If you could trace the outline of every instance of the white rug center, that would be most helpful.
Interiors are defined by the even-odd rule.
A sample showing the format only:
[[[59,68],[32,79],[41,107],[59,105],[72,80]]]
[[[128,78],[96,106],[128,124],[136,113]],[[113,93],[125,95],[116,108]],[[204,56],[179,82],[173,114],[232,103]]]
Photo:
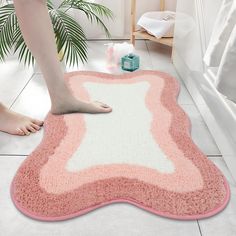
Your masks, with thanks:
[[[145,102],[145,98],[150,85],[148,82],[140,82],[133,84],[106,84],[87,82],[83,84],[88,92],[91,100],[98,100],[109,104],[113,109],[112,113],[95,115],[85,114],[84,116],[86,127],[86,131],[82,141],[79,147],[68,162],[66,168],[68,171],[75,172],[98,165],[117,164],[129,164],[143,166],[155,169],[161,172],[168,173],[174,172],[174,165],[163,152],[152,136],[151,129],[152,115],[146,106]]]

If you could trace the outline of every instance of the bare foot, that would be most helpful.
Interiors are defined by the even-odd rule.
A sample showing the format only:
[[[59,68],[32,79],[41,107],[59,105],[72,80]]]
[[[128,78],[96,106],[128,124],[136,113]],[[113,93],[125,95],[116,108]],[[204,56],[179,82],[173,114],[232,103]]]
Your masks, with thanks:
[[[56,105],[52,106],[51,112],[57,115],[71,113],[88,113],[92,114],[101,113],[108,113],[112,111],[112,108],[105,104],[97,101],[91,102],[87,102],[75,99],[74,101],[65,101],[64,103],[60,103]]]
[[[57,115],[71,113],[88,113],[92,114],[101,113],[108,113],[112,111],[112,108],[105,104],[101,102],[97,101],[90,102],[84,101],[77,99],[71,95],[71,93],[67,87],[65,87],[57,94],[52,99],[52,104],[51,111],[52,113]]]
[[[34,133],[41,129],[42,124],[43,126],[43,121],[40,121],[20,114],[10,110],[4,106],[0,103],[0,131],[15,135],[21,135],[21,136],[25,135],[29,135],[30,133]]]

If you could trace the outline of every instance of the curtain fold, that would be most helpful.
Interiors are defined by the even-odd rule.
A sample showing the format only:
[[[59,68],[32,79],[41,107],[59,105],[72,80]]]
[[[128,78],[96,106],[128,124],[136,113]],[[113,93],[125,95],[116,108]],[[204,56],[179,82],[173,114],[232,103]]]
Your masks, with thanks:
[[[235,25],[227,44],[223,55],[222,58],[219,68],[216,81],[216,87],[220,93],[224,95],[229,99],[236,103],[236,66],[235,68],[236,62],[236,25]]]
[[[229,99],[236,103],[236,66],[235,68],[236,62],[236,0],[224,0],[218,15],[216,21],[214,28],[208,48],[204,57],[204,61],[207,66],[212,67],[218,67],[218,70],[215,83],[217,90]]]
[[[224,0],[221,5],[220,10],[216,19],[214,27],[209,44],[204,57],[204,61],[207,66],[214,67],[218,67],[220,63],[223,54],[227,43],[235,23],[234,16],[235,14],[234,9],[232,6],[234,2],[234,5],[236,1],[232,0]]]

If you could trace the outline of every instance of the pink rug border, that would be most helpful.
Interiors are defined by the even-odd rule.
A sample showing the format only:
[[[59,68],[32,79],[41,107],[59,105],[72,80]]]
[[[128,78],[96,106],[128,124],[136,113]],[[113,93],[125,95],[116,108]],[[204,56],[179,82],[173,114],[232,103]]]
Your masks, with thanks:
[[[221,212],[227,205],[230,198],[230,189],[224,176],[224,184],[227,192],[226,197],[223,204],[219,207],[217,207],[213,210],[203,215],[184,216],[180,216],[178,217],[175,215],[170,214],[161,212],[162,211],[157,211],[153,210],[153,208],[146,207],[138,203],[134,200],[130,200],[121,198],[99,204],[96,205],[80,211],[76,213],[60,217],[41,217],[31,213],[20,206],[13,200],[14,205],[25,215],[34,219],[36,219],[42,221],[55,222],[60,221],[69,220],[74,218],[85,214],[100,208],[101,207],[109,205],[115,203],[127,203],[131,204],[156,215],[170,219],[177,220],[188,220],[188,221],[208,218]],[[13,188],[11,188],[11,198],[14,199],[13,196]]]
[[[215,209],[204,214],[201,214],[189,216],[177,216],[172,214],[166,213],[160,212],[162,211],[157,211],[152,208],[146,207],[140,204],[134,200],[132,200],[121,198],[116,199],[98,204],[75,213],[59,217],[44,217],[38,216],[23,208],[18,204],[14,200],[14,189],[12,184],[10,190],[10,194],[13,202],[17,209],[18,209],[25,215],[34,219],[42,221],[46,221],[53,222],[67,220],[80,216],[104,206],[106,206],[115,203],[127,203],[131,204],[156,215],[171,219],[178,220],[191,220],[204,219],[210,217],[219,213],[226,207],[230,199],[230,188],[225,177],[223,175],[225,190],[226,188],[226,196],[223,202],[223,204],[218,207],[215,207]],[[84,75],[88,74],[89,75],[98,75],[109,77],[115,79],[121,77],[125,78],[127,74],[128,79],[132,75],[134,76],[151,72],[151,73],[155,71],[151,70],[142,70],[134,72],[131,75],[130,73],[119,75],[114,75],[102,72],[84,71],[80,71]],[[176,101],[179,95],[180,89],[179,83],[177,80],[173,80],[175,84],[176,82],[178,91],[177,90],[175,95]],[[188,123],[189,126],[187,131],[190,136],[191,124],[190,119],[188,115],[184,112],[189,122]],[[78,72],[70,72],[66,74],[67,78],[74,75]],[[158,71],[160,75],[166,75],[166,73]],[[176,102],[176,105],[178,106],[180,105]]]

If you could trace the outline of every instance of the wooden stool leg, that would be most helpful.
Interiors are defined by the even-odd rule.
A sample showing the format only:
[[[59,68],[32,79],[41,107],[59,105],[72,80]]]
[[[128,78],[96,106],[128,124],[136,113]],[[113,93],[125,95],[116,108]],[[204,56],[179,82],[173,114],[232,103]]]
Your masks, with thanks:
[[[165,0],[160,0],[160,11],[164,11],[165,9]]]
[[[136,0],[131,0],[131,36],[130,40],[133,45],[135,45],[135,37],[134,33],[136,28]]]
[[[130,43],[134,45],[135,47],[135,35],[131,35]]]

